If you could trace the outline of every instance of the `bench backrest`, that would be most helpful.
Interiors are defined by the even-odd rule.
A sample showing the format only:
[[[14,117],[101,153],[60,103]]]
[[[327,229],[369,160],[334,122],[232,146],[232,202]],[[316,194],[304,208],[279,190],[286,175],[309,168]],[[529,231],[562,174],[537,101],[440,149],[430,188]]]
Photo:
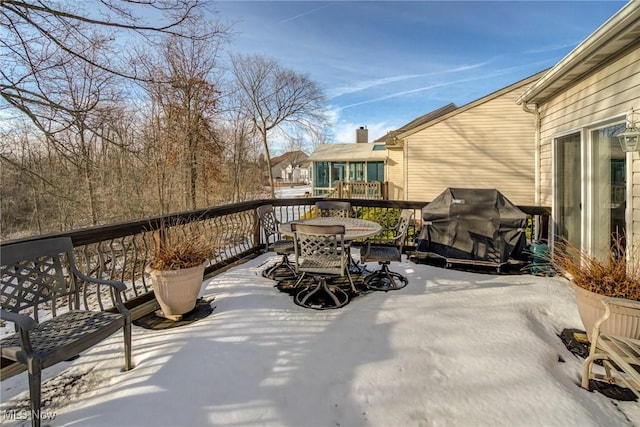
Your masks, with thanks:
[[[31,315],[37,322],[39,307],[43,304],[50,303],[51,316],[56,316],[57,299],[65,297],[70,308],[79,306],[79,294],[75,277],[76,269],[73,257],[73,245],[70,238],[63,237],[11,244],[4,246],[0,249],[1,278],[0,291],[0,306],[5,310],[18,313],[26,310],[33,309]]]

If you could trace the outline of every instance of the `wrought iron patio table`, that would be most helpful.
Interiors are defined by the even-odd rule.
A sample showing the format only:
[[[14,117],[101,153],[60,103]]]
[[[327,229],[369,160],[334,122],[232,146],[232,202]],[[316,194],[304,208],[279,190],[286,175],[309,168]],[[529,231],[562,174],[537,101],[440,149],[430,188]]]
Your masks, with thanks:
[[[295,223],[315,225],[344,225],[345,229],[344,242],[351,242],[358,239],[362,239],[373,236],[380,233],[383,229],[381,225],[375,222],[358,218],[332,217],[318,217],[284,223],[279,224],[279,230],[282,235],[293,237],[294,234],[291,229],[291,224]],[[350,255],[350,263],[358,273],[364,272],[364,266],[359,266]]]
[[[345,231],[344,240],[350,242],[355,240],[372,236],[382,232],[382,226],[376,222],[355,218],[333,217],[319,217],[295,221],[292,223],[297,223],[315,225],[345,225]],[[279,224],[279,231],[284,235],[292,237],[294,234],[291,230],[291,222]]]

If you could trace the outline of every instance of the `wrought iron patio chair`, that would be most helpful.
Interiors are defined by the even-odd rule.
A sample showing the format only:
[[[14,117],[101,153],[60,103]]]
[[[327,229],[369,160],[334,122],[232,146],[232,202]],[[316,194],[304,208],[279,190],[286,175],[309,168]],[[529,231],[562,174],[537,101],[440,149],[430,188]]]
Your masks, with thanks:
[[[125,370],[131,369],[131,314],[124,306],[121,294],[127,289],[123,282],[88,277],[77,270],[74,260],[71,238],[63,237],[10,244],[2,247],[0,298],[0,319],[14,323],[16,332],[0,340],[2,357],[27,366],[30,396],[32,426],[40,426],[41,394],[41,373],[43,369],[76,356],[122,329],[124,337]],[[111,299],[115,311],[103,311],[104,295]]]
[[[282,256],[282,260],[269,267],[262,272],[263,276],[273,280],[280,279],[290,279],[296,276],[295,267],[289,259],[289,255],[294,255],[294,241],[289,239],[282,239],[278,228],[280,221],[276,218],[274,209],[272,205],[263,205],[256,209],[265,237],[267,250],[272,250],[277,254]]]
[[[640,399],[640,340],[624,336],[605,334],[601,332],[600,328],[614,313],[621,314],[630,319],[630,328],[640,328],[638,320],[640,316],[640,302],[619,298],[605,298],[601,301],[605,307],[605,313],[594,325],[591,338],[590,354],[583,363],[581,386],[589,391],[589,379],[602,380],[628,388]],[[593,373],[593,365],[596,360],[601,361],[605,371],[605,375]]]
[[[327,280],[331,277],[347,277],[352,291],[356,293],[356,289],[348,269],[348,249],[344,241],[345,227],[341,225],[323,225],[291,224],[295,237],[295,264],[299,277],[294,287],[299,287],[307,275],[313,275],[313,284],[297,292],[294,298],[296,304],[309,308],[320,309],[329,309],[340,308],[349,302],[349,294],[339,287],[329,284]]]
[[[373,237],[366,240],[361,248],[360,255],[361,262],[378,262],[382,267],[378,270],[364,277],[364,283],[368,289],[389,291],[404,288],[408,283],[408,279],[400,274],[389,270],[389,264],[392,262],[400,262],[402,259],[402,247],[406,238],[411,218],[413,217],[413,210],[407,209],[403,209],[400,214],[399,220],[392,229],[383,230],[383,232]]]
[[[324,217],[349,217],[351,210],[351,203],[346,201],[321,200],[315,203],[315,207],[317,211],[317,216]]]

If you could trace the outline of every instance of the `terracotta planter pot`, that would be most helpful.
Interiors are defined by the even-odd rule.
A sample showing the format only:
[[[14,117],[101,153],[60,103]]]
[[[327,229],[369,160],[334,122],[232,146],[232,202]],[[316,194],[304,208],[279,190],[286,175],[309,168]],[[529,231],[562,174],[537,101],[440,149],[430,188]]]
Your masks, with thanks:
[[[591,341],[592,330],[595,323],[605,312],[604,306],[600,301],[607,296],[589,291],[570,282],[575,294],[578,311],[588,337]],[[628,314],[613,313],[609,319],[600,326],[601,333],[612,335],[623,336],[636,339],[640,339],[640,316],[636,316]]]
[[[205,265],[184,269],[178,270],[158,270],[150,269],[149,272],[151,277],[154,293],[163,313],[172,316],[185,314],[194,309],[198,297],[202,286]]]

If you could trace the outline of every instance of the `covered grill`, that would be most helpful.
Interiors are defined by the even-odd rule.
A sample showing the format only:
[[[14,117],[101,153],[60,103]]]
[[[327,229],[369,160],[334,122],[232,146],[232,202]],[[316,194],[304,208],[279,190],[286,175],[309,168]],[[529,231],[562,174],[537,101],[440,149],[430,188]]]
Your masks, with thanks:
[[[416,257],[434,255],[445,259],[447,264],[456,263],[463,263],[494,266],[498,269],[510,259],[519,255],[525,246],[525,230],[528,216],[496,189],[482,189],[448,188],[430,203],[421,208],[424,224],[418,237]]]

